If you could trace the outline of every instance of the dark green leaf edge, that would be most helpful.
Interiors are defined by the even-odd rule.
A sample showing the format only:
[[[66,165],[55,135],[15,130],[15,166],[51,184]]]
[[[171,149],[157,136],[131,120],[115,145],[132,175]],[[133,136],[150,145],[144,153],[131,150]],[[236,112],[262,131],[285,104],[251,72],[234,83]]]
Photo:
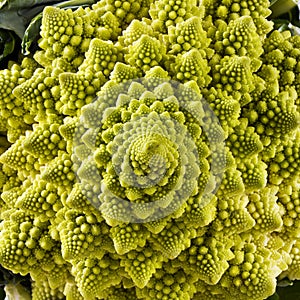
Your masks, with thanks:
[[[15,38],[12,32],[6,30],[0,29],[0,48],[2,52],[1,54],[0,52],[0,61],[11,54],[14,50],[15,46]]]
[[[289,13],[293,8],[297,6],[297,0],[272,0],[271,3],[270,7],[272,11],[272,13],[270,17],[272,19],[277,18],[281,15],[287,13]]]

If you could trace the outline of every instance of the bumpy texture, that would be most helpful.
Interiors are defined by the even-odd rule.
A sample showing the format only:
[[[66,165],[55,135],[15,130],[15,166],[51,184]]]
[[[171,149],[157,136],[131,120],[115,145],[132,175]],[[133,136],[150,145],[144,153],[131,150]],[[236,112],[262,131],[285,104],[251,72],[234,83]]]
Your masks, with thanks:
[[[272,23],[266,19],[270,13],[268,0],[247,1],[191,0],[149,0],[123,1],[101,0],[90,7],[73,11],[50,7],[44,8],[38,51],[18,63],[10,62],[8,68],[0,71],[0,264],[15,273],[30,274],[33,281],[32,300],[62,299],[86,299],[127,300],[178,299],[263,300],[274,293],[277,280],[282,278],[299,279],[300,223],[299,177],[300,173],[300,38],[287,32],[272,31]]]

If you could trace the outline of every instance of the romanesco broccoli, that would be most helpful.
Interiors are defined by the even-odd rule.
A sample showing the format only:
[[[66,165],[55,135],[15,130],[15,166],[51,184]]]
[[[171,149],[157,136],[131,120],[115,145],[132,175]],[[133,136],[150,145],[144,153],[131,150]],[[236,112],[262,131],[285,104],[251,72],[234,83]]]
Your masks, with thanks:
[[[32,276],[32,300],[67,299],[71,300],[98,299],[114,300],[159,299],[263,300],[274,293],[277,280],[284,277],[299,279],[300,223],[299,187],[300,183],[300,37],[273,29],[273,23],[267,19],[271,12],[267,0],[240,1],[202,0],[100,0],[91,6],[74,10],[49,7],[44,8],[37,52],[19,62],[10,62],[7,69],[0,70],[0,221],[0,264],[13,272]]]

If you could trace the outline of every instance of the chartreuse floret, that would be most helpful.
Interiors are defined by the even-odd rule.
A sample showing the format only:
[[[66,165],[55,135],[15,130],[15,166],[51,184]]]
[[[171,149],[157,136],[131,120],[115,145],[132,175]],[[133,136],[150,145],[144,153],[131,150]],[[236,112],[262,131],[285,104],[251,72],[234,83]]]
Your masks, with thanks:
[[[267,165],[261,160],[256,158],[252,158],[250,159],[246,159],[242,162],[237,165],[237,169],[242,173],[242,178],[245,188],[246,191],[249,192],[255,190],[261,189],[265,187],[267,183]]]
[[[211,195],[203,196],[199,195],[194,197],[189,198],[186,203],[185,211],[181,217],[186,224],[186,226],[193,226],[196,228],[205,226],[211,223],[215,219],[216,215],[216,197],[212,197]]]
[[[290,254],[291,262],[289,263],[288,270],[285,271],[280,274],[281,279],[282,278],[286,278],[286,277],[290,280],[294,280],[299,277],[299,271],[300,261],[299,250],[300,246],[299,241],[297,238],[293,243],[293,245],[290,251]]]
[[[265,187],[259,192],[252,192],[249,196],[249,202],[247,206],[247,209],[255,221],[255,224],[253,228],[253,235],[259,235],[277,230],[278,230],[282,227],[283,223],[280,211],[280,208],[277,202],[277,197],[276,195],[277,191],[277,187]]]
[[[156,271],[146,287],[140,290],[137,290],[137,294],[138,298],[145,299],[160,299],[164,300],[171,299],[179,299],[177,300],[191,299],[195,291],[194,284],[195,280],[192,276],[187,274],[181,269],[173,268],[167,265],[165,270],[161,269]]]
[[[57,57],[61,56],[69,62],[76,58],[79,54],[78,47],[82,41],[83,27],[83,23],[82,19],[74,14],[71,9],[65,10],[50,6],[45,8],[43,15],[43,20],[41,28],[41,35],[42,39],[40,40],[39,45],[45,52],[45,56],[50,60],[53,60]]]
[[[93,70],[89,70],[86,72],[81,72],[75,73],[67,72],[59,74],[59,80],[61,91],[61,95],[59,107],[60,112],[66,115],[77,116],[80,112],[81,107],[87,104],[92,102],[95,96],[96,92],[100,87],[106,81],[105,77],[102,72],[98,72],[98,76],[94,76]]]
[[[289,96],[288,92],[282,92],[278,94],[273,98],[272,96],[268,95],[268,90],[261,93],[261,100],[253,108],[258,114],[256,121],[255,127],[258,134],[264,136],[268,136],[272,138],[282,138],[286,137],[295,131],[298,126],[299,122],[299,113],[297,110],[294,99]]]
[[[201,2],[201,6],[205,7],[205,19],[212,17],[216,24],[219,20],[223,20],[228,23],[241,17],[248,17],[250,16],[253,20],[257,28],[257,32],[263,37],[271,30],[273,26],[272,22],[265,19],[271,14],[271,10],[269,8],[270,2],[261,0],[249,2],[245,1],[217,1],[205,0]]]
[[[158,213],[158,217],[157,220],[155,220],[145,223],[144,225],[151,233],[156,234],[157,234],[162,231],[170,220],[171,218],[171,216],[164,216],[163,211],[162,211]]]
[[[279,49],[277,49],[269,52],[265,53],[264,58],[266,62],[267,63],[274,66],[275,67],[280,67],[284,60],[284,52]]]
[[[100,203],[98,196],[100,191],[97,185],[92,185],[92,186],[86,182],[78,183],[76,182],[73,187],[72,191],[71,192],[66,199],[64,205],[71,209],[74,209],[78,211],[85,212],[90,212],[92,211],[99,214],[98,210]]]
[[[299,39],[292,36],[289,31],[281,32],[274,30],[270,35],[265,41],[264,47],[265,51],[263,57],[264,62],[269,64],[276,70],[278,82],[277,83],[277,90],[281,91],[285,91],[289,93],[289,97],[294,99],[298,107],[299,103],[297,95],[299,96],[299,66],[300,48]]]
[[[26,139],[23,135],[17,141],[8,148],[8,150],[3,153],[0,157],[0,162],[13,169],[16,170],[21,178],[24,177],[24,178],[30,174],[33,176],[39,172],[40,168],[40,164],[37,158],[27,151],[24,147],[24,143]]]
[[[285,213],[282,217],[283,223],[285,229],[289,234],[291,236],[297,235],[300,229],[299,215],[300,211],[300,192],[296,184],[291,184],[293,185],[288,184],[287,187],[283,182],[280,186],[280,190],[278,194],[277,193],[278,199],[278,204],[283,208]]]
[[[169,43],[168,48],[169,52],[168,53],[176,55],[180,53],[181,55],[193,48],[200,50],[202,50],[204,54],[208,51],[207,55],[211,53],[207,49],[209,45],[211,40],[207,37],[207,33],[203,29],[201,23],[201,19],[194,16],[182,22],[176,24],[176,27],[172,26],[168,27],[168,41]]]
[[[263,146],[259,136],[255,131],[255,127],[248,126],[248,120],[245,118],[239,118],[239,125],[234,128],[234,132],[229,135],[228,139],[226,139],[226,144],[234,156],[236,160],[240,161],[246,158],[252,157],[260,152],[263,148]]]
[[[84,298],[81,294],[75,282],[75,281],[68,280],[68,281],[65,286],[64,290],[64,294],[67,299],[70,300],[84,300]]]
[[[71,277],[70,272],[70,265],[69,265],[65,263],[60,263],[62,264],[56,264],[55,267],[51,269],[51,273],[50,271],[48,276],[48,273],[47,276],[50,288],[53,289],[61,289],[61,291],[64,287],[64,285],[63,283],[65,282]],[[48,239],[51,237],[47,237]],[[42,242],[44,242],[43,239]]]
[[[9,69],[1,70],[0,73],[0,113],[2,121],[6,123],[6,130],[10,127],[16,128],[17,122],[21,126],[26,128],[26,124],[30,124],[33,122],[32,118],[29,114],[28,110],[24,107],[24,103],[15,97],[12,92],[16,87],[31,77],[34,71],[38,66],[38,65],[33,59],[25,58],[20,65],[13,63],[9,66]]]
[[[282,233],[278,235],[277,233],[272,233],[268,235],[269,237],[267,244],[264,241],[264,237],[263,237],[258,240],[257,241],[257,245],[262,248],[258,249],[258,253],[263,254],[267,254],[267,253],[264,249],[265,246],[268,249],[266,250],[271,252],[269,257],[274,261],[276,261],[276,263],[277,267],[283,272],[278,276],[277,280],[279,280],[285,277],[282,277],[287,269],[291,262],[291,258],[289,254],[291,251],[292,247],[295,242],[282,232]]]
[[[140,224],[129,224],[127,225],[123,224],[125,225],[119,225],[111,228],[110,232],[112,240],[113,240],[115,249],[117,253],[121,255],[129,252],[129,251],[137,249],[139,247],[144,247],[146,242],[146,240],[149,236],[149,232]]]
[[[160,253],[152,249],[151,245],[145,245],[145,248],[137,248],[136,250],[132,250],[125,255],[121,260],[120,265],[125,268],[125,270],[138,288],[144,288],[148,283],[152,276],[156,271],[157,268],[161,268],[162,262],[162,257]]]
[[[84,299],[93,299],[105,297],[106,293],[106,290],[113,286],[116,286],[120,284],[122,277],[121,278],[120,266],[119,261],[112,255],[106,254],[101,260],[94,258],[88,258],[80,260],[74,260],[72,268],[72,273],[75,278],[75,280],[81,294],[83,295]]]
[[[117,100],[118,107],[106,109],[103,113],[102,128],[102,140],[101,145],[96,152],[95,160],[98,167],[104,170],[102,188],[108,188],[113,193],[104,193],[100,198],[103,204],[105,218],[117,218],[118,212],[109,208],[119,202],[118,209],[131,211],[136,218],[145,219],[154,217],[158,209],[169,207],[170,212],[177,210],[183,203],[187,196],[191,194],[196,186],[196,178],[199,174],[199,170],[196,164],[188,165],[183,170],[183,164],[190,163],[197,160],[194,151],[185,159],[188,147],[192,148],[192,135],[196,134],[194,138],[198,138],[201,131],[194,126],[193,130],[199,132],[189,135],[186,128],[192,129],[190,122],[185,126],[176,120],[176,116],[180,115],[180,106],[177,99],[171,95],[173,91],[171,86],[164,85],[164,89],[156,87],[154,92],[144,91],[137,100],[124,95]],[[140,89],[140,84],[132,82],[128,88],[128,93],[136,96],[133,87]],[[83,120],[87,120],[85,115],[89,111],[85,110]],[[127,199],[133,203],[131,205],[122,199]],[[98,100],[100,105],[102,100],[100,96]],[[90,143],[86,143],[86,147],[91,147]],[[123,168],[119,167],[124,160]],[[194,112],[201,112],[200,108]],[[124,215],[125,220],[128,215]],[[165,94],[168,89],[169,93]]]
[[[120,83],[125,82],[132,79],[139,78],[141,74],[141,72],[135,67],[119,62],[117,62],[113,70],[110,75],[110,78],[111,80],[117,82],[115,83]]]
[[[37,118],[41,120],[45,119],[46,115],[52,114],[56,112],[55,102],[58,100],[55,92],[55,88],[58,84],[58,78],[52,74],[52,69],[49,67],[44,69],[42,68],[37,68],[34,73],[32,77],[16,87],[13,91],[13,95],[20,101],[23,103],[25,109],[30,112],[31,116],[37,116]]]
[[[233,196],[231,197],[227,197],[218,200],[216,217],[212,224],[212,228],[216,233],[220,232],[224,233],[228,236],[235,234],[239,234],[248,230],[252,229],[255,224],[254,220],[246,208],[249,201],[246,196]]]
[[[122,59],[122,55],[120,49],[114,45],[111,41],[104,41],[95,37],[89,44],[89,48],[85,55],[85,59],[79,68],[79,71],[86,72],[90,72],[95,73],[95,77],[101,77],[103,76],[108,77],[110,73],[113,69],[116,62]]]
[[[66,142],[60,134],[59,131],[60,123],[54,123],[55,121],[51,124],[47,123],[40,123],[40,125],[33,127],[33,131],[30,133],[28,135],[23,142],[24,150],[31,154],[38,159],[40,164],[44,164],[52,160],[58,155],[58,151],[65,150],[66,146]]]
[[[214,87],[218,89],[226,90],[229,94],[234,96],[239,99],[246,93],[250,93],[254,88],[253,81],[253,77],[251,67],[251,59],[247,56],[239,56],[234,55],[230,56],[226,56],[219,61],[213,68],[213,79]]]
[[[68,153],[72,154],[72,150],[74,146],[74,142],[78,141],[81,138],[85,131],[85,128],[82,126],[80,126],[78,117],[72,117],[68,116],[70,117],[65,117],[63,123],[59,128],[59,132],[66,142],[66,149]]]
[[[233,258],[233,254],[230,249],[229,245],[221,243],[217,239],[213,238],[197,237],[191,241],[191,246],[180,255],[179,258],[180,263],[185,271],[189,274],[198,274],[199,279],[209,284],[214,285],[219,281],[223,274],[229,266],[227,261]]]
[[[44,221],[49,220],[55,216],[56,212],[58,212],[63,206],[61,202],[60,197],[57,192],[57,190],[54,185],[48,183],[37,178],[33,184],[28,188],[26,190],[17,200],[15,204],[16,207],[20,208],[28,213],[34,214]]]
[[[101,218],[99,221],[99,216],[95,216],[94,214],[85,214],[81,212],[74,209],[68,209],[67,212],[65,208],[64,213],[65,211],[64,219],[59,225],[61,244],[62,242],[62,254],[63,258],[69,261],[75,259],[81,259],[90,256],[93,252],[93,257],[101,258],[105,252],[105,229],[106,231],[105,224],[101,225]],[[63,214],[62,210],[59,214]]]
[[[162,68],[163,67],[157,66],[156,66],[147,71],[146,72],[144,79],[145,82],[144,85],[149,88],[152,89],[167,81],[171,78],[167,71]]]
[[[160,0],[154,2],[151,6],[149,11],[152,21],[152,25],[155,31],[166,33],[169,26],[175,25],[184,21],[188,19],[193,16],[200,16],[202,13],[197,5],[196,1],[178,0],[179,1],[167,0]]]
[[[4,192],[8,191],[16,187],[20,187],[23,183],[23,177],[18,174],[14,169],[9,167],[10,166],[2,165],[1,164],[2,177],[3,183],[2,181],[1,191]]]
[[[75,11],[76,15],[82,18],[83,26],[83,40],[80,46],[82,52],[86,52],[88,50],[89,44],[92,38],[98,38],[102,40],[116,40],[121,31],[119,19],[110,11],[103,11],[103,7],[96,7],[100,5],[98,4],[91,7],[87,7],[84,9],[80,8]]]
[[[163,230],[158,233],[153,240],[153,247],[159,251],[162,252],[163,256],[168,257],[166,258],[172,259],[176,258],[182,251],[190,246],[190,240],[194,237],[195,233],[194,229],[190,230],[185,227],[185,222],[178,222],[174,224],[168,223]]]
[[[250,16],[244,16],[229,22],[228,26],[220,27],[220,32],[217,32],[217,38],[218,40],[215,45],[215,50],[220,53],[224,55],[229,55],[248,56],[251,58],[258,58],[263,52],[262,43],[253,20]]]
[[[242,178],[242,174],[235,167],[231,167],[229,168],[228,168],[224,171],[222,181],[217,192],[217,196],[221,197],[226,196],[235,196],[242,195],[245,190],[245,187]]]
[[[92,10],[90,7],[85,8],[85,10],[80,11],[80,8],[75,11],[76,14],[82,18],[83,24],[83,40],[80,46],[80,50],[85,53],[88,49],[90,41],[94,38],[98,38],[102,40],[110,40],[114,41],[117,40],[118,36],[121,32],[120,24],[120,20],[110,11],[103,11],[103,7],[96,8],[96,4]]]
[[[72,170],[72,161],[70,155],[63,151],[60,151],[57,157],[51,161],[43,171],[41,175],[41,179],[65,188],[71,190],[75,178],[75,174]]]
[[[293,181],[297,179],[299,175],[299,171],[300,157],[299,153],[300,145],[300,135],[299,130],[295,136],[286,142],[283,146],[281,150],[277,152],[275,156],[271,161],[269,165],[269,180],[274,184],[278,184],[284,181]]]
[[[33,283],[32,290],[32,299],[35,300],[60,300],[65,299],[63,286],[59,287],[60,288],[53,289],[49,286],[48,282],[43,280],[39,280],[41,281],[36,281]]]
[[[40,272],[42,273],[52,269],[55,265],[53,258],[49,251],[55,252],[55,249],[58,243],[50,238],[47,232],[48,222],[42,222],[39,220],[34,218],[34,214],[26,214],[22,211],[18,210],[11,210],[10,215],[4,216],[1,232],[1,239],[4,243],[1,247],[0,256],[1,265],[9,268],[16,273],[20,273],[24,275],[28,273]]]
[[[238,246],[234,252],[235,258],[228,263],[231,264],[221,279],[220,283],[226,297],[242,300],[259,299],[264,299],[269,295],[274,293],[276,286],[276,277],[280,273],[280,269],[276,265],[276,261],[271,259],[271,252],[265,248],[260,249],[253,243],[245,243],[244,245]]]
[[[80,177],[82,181],[86,181],[87,183],[92,185],[94,181],[95,182],[94,184],[98,190],[99,186],[99,182],[97,185],[97,181],[102,180],[101,173],[102,170],[98,169],[98,168],[91,156],[89,156],[90,152],[86,145],[79,145],[81,146],[76,146],[76,150],[75,155],[76,155],[76,159],[81,160],[86,160],[86,162],[80,165],[79,169],[77,170],[78,174],[79,179]],[[85,157],[85,153],[87,154]]]
[[[266,53],[268,53],[278,48],[278,49],[283,50],[284,46],[285,40],[286,35],[290,35],[289,36],[291,35],[286,31],[282,33],[280,31],[276,30],[275,30],[265,39],[263,47]]]
[[[203,56],[199,50],[193,48],[182,55],[177,55],[175,62],[172,66],[171,64],[171,69],[174,79],[178,80],[183,83],[193,80],[197,83],[200,88],[206,87],[211,82],[211,78],[209,75],[210,68],[207,64],[207,60],[203,58]]]
[[[100,1],[96,3],[93,7],[95,9],[99,8],[101,13],[109,11],[115,16],[116,16],[122,25],[123,28],[127,26],[135,19],[141,19],[148,16],[148,12],[151,4],[154,1],[150,0],[140,0],[136,1],[132,0],[127,1],[123,0],[117,1],[103,0],[105,1]]]
[[[149,37],[153,35],[153,30],[151,26],[145,20],[139,21],[141,20],[134,19],[129,25],[123,32],[121,36],[120,36],[118,40],[122,46],[128,47],[128,46],[133,44],[136,41],[143,35],[147,35]]]
[[[125,59],[129,64],[138,68],[145,72],[149,70],[153,67],[159,65],[164,56],[166,51],[164,44],[155,38],[147,35],[143,35],[131,45],[128,48],[129,53],[125,55]]]
[[[214,88],[209,89],[203,93],[205,100],[207,100],[211,108],[214,112],[220,123],[222,127],[227,134],[231,132],[233,127],[235,127],[239,122],[238,120],[240,116],[241,110],[241,106],[238,100],[238,97],[234,97],[230,92],[227,93],[226,87],[223,86],[223,88],[216,89]],[[228,83],[225,85],[229,85]]]
[[[279,83],[279,91],[287,91],[291,94],[295,94],[295,91],[299,96],[299,65],[298,63],[300,55],[300,46],[299,39],[292,36],[289,31],[281,32],[274,30],[270,35],[265,42],[264,48],[265,50],[263,58],[265,61],[275,67],[279,75],[278,77]]]
[[[121,26],[122,22],[114,15],[109,11],[105,13],[100,15],[100,27],[95,26],[96,32],[96,37],[105,40],[117,40],[117,38],[121,32]]]
[[[3,189],[3,191],[1,195],[1,199],[4,203],[5,208],[8,209],[12,208],[15,204],[17,199],[24,193],[26,189],[30,184],[30,182],[28,182],[22,183],[24,184],[20,186],[21,182],[18,182],[16,179],[15,184],[15,186],[14,187],[10,186],[10,188],[6,190],[7,184],[7,182],[5,185]],[[12,185],[11,181],[10,184],[11,185]],[[5,211],[4,214],[5,216]]]

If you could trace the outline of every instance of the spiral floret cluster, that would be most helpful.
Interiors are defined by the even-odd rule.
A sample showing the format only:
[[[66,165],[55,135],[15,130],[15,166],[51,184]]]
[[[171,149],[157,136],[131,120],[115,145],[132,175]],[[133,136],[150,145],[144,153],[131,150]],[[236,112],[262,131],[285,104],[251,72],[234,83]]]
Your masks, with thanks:
[[[121,93],[118,97],[115,106],[104,108],[100,115],[104,91],[100,93],[95,102],[85,107],[81,117],[81,123],[87,130],[79,140],[74,140],[74,152],[83,151],[84,147],[93,154],[82,161],[77,173],[80,180],[92,184],[98,184],[102,192],[100,196],[100,209],[107,222],[119,221],[126,222],[150,222],[170,215],[179,210],[190,196],[198,192],[199,188],[199,177],[206,173],[200,170],[199,154],[197,144],[205,134],[201,128],[205,114],[203,107],[205,100],[194,92],[194,100],[184,101],[180,93],[184,86],[172,81],[162,82],[153,89],[147,87],[147,80],[143,79],[144,83],[140,80],[133,80],[119,86]],[[130,92],[139,88],[143,91],[138,97]],[[212,124],[221,128],[216,117]],[[184,116],[189,114],[193,119],[193,123]],[[91,120],[98,118],[99,123],[91,124]],[[161,91],[168,91],[164,99]],[[225,147],[220,141],[219,147]],[[85,165],[89,165],[89,172],[88,172]],[[205,157],[201,157],[203,164]],[[95,171],[91,175],[91,170]]]

